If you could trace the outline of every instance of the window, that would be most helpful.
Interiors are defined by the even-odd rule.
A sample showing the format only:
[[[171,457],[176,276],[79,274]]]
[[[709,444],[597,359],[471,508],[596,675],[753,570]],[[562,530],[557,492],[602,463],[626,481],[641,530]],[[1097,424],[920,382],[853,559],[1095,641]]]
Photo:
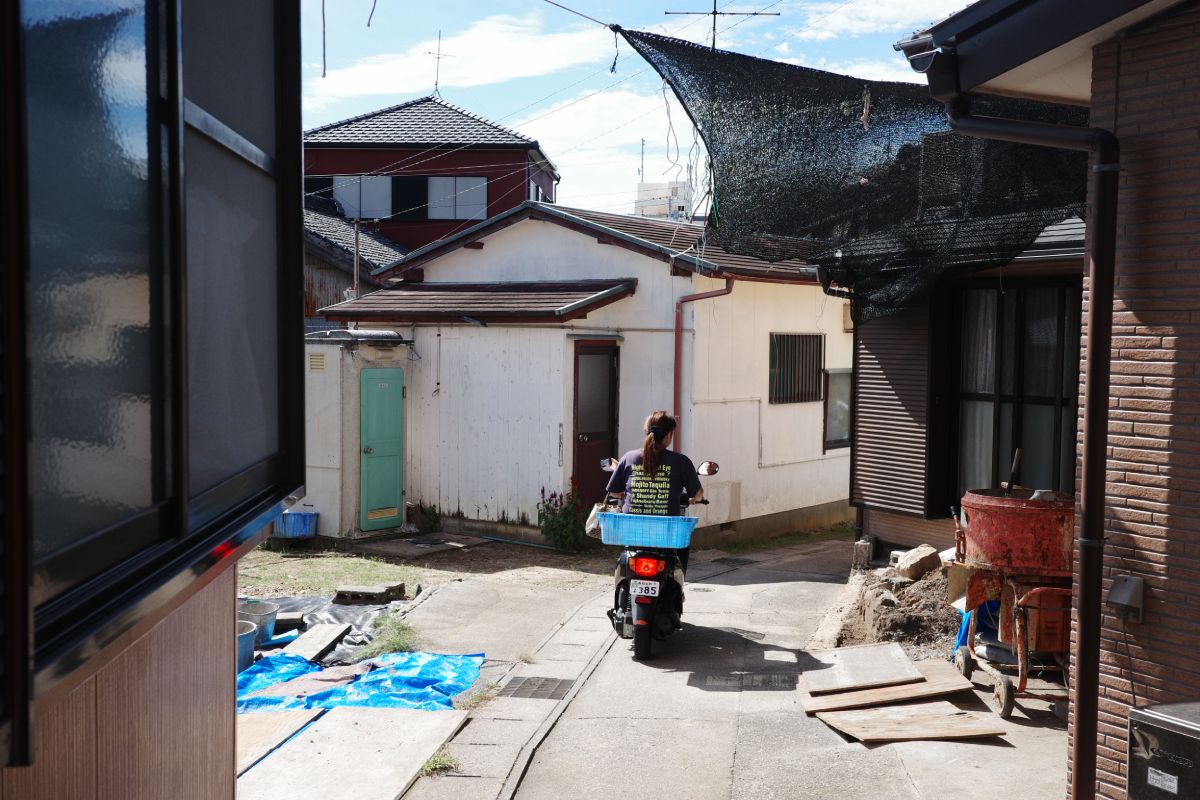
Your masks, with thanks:
[[[487,215],[487,179],[483,177],[428,177],[428,219],[483,220]]]
[[[850,438],[851,415],[850,409],[852,378],[852,369],[835,369],[825,372],[824,443],[824,449],[828,450],[849,447],[851,443]]]
[[[281,501],[303,483],[303,395],[301,276],[294,266],[302,260],[298,13],[235,0],[49,4],[25,0],[0,6],[0,41],[17,44],[4,55],[19,64],[0,99],[0,193],[0,248],[4,325],[0,329],[0,354],[27,354],[0,374],[0,437],[5,437],[5,495],[0,505],[0,563],[6,624],[0,632],[0,689],[18,705],[0,705],[0,764],[28,761],[28,734],[18,723],[28,695],[7,690],[36,671],[43,692],[148,615],[155,615],[278,514]],[[24,555],[19,573],[9,560]]]
[[[967,288],[962,292],[958,379],[957,494],[970,489],[995,487],[1009,479],[1014,452],[1019,447],[1023,452],[1016,481],[1026,487],[1073,492],[1075,469],[1075,427],[1079,369],[1080,303],[1078,282],[1008,284],[1004,292],[992,287]]]
[[[329,200],[333,200],[333,176],[316,176],[308,177],[306,176],[304,180],[304,187],[306,196],[313,196],[323,198]]]
[[[347,218],[372,219],[381,219],[390,217],[393,212],[392,193],[392,177],[384,175],[344,175],[333,178],[333,197],[341,206]]]
[[[769,363],[769,403],[786,403],[815,402],[822,400],[823,368],[823,334],[795,334],[771,333],[770,338]]]
[[[391,196],[392,219],[399,221],[423,221],[427,219],[428,190],[428,179],[424,176],[397,175],[392,177]]]

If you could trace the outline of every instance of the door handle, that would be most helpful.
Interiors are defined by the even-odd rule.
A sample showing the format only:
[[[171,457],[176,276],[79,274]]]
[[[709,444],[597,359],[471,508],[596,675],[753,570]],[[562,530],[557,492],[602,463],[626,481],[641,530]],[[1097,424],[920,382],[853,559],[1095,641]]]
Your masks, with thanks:
[[[580,434],[578,438],[580,442],[584,442],[585,443],[590,441],[589,435],[585,434]]]
[[[365,454],[371,454],[374,452],[373,447],[368,446],[362,448],[362,452]]]

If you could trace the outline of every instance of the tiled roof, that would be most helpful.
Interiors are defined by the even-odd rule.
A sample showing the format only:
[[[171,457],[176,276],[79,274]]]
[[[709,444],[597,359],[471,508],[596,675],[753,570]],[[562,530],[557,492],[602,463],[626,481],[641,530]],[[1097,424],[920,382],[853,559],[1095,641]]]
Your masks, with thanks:
[[[377,111],[318,127],[305,132],[305,145],[356,145],[408,146],[417,145],[513,146],[538,147],[537,141],[512,130],[484,119],[435,96],[428,96]]]
[[[796,258],[775,262],[731,253],[702,240],[705,228],[701,225],[629,215],[614,214],[527,201],[521,205],[452,236],[415,250],[379,277],[395,281],[402,280],[407,270],[414,270],[425,262],[450,249],[487,236],[491,230],[531,217],[608,235],[661,260],[673,260],[680,268],[714,275],[780,282],[816,283],[816,268]],[[790,250],[794,252],[796,242],[788,242]]]
[[[584,317],[591,311],[616,301],[635,292],[637,280],[632,278],[623,280],[603,280],[559,282],[437,283],[413,283],[375,292],[320,310],[326,318],[334,321],[447,322],[501,320],[505,321],[560,322]]]
[[[354,223],[339,215],[333,209],[319,208],[308,198],[304,212],[304,224],[306,236],[314,238],[326,246],[334,248],[352,259],[354,254]],[[360,229],[359,236],[359,251],[360,263],[371,273],[401,259],[408,251],[380,235]]]
[[[617,214],[555,206],[548,206],[571,216],[591,222],[635,238],[677,251],[684,251],[711,265],[717,271],[743,277],[775,277],[783,279],[813,279],[814,269],[803,261],[793,258],[772,263],[758,258],[728,252],[710,243],[702,243],[700,239],[705,229],[703,225],[671,221],[638,216]]]

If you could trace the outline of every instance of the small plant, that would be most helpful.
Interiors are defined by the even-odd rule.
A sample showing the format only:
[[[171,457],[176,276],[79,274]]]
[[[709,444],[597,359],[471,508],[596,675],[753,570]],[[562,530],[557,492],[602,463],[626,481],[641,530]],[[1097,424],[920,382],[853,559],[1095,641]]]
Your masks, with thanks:
[[[456,709],[466,711],[472,711],[481,707],[496,697],[499,690],[499,684],[488,681],[454,698],[453,704]]]
[[[535,663],[535,659],[531,654],[527,653],[523,653],[518,656],[518,661],[524,664],[531,664]]]
[[[387,653],[402,652],[410,652],[416,650],[419,644],[418,636],[412,627],[393,614],[382,614],[375,619],[372,625],[374,637],[370,643],[364,645],[353,652],[350,658],[352,662],[361,662]]]
[[[450,772],[457,771],[460,767],[459,761],[443,747],[436,753],[427,760],[421,768],[420,773],[423,777],[431,777]]]
[[[551,492],[548,496],[543,486],[537,508],[538,514],[538,526],[543,536],[553,545],[564,551],[577,552],[586,540],[585,526],[586,516],[577,483],[572,477],[569,490],[565,493]]]
[[[432,505],[428,507],[421,505],[418,508],[418,519],[417,523],[418,529],[421,534],[428,534],[442,531],[442,522],[440,513],[436,505]]]

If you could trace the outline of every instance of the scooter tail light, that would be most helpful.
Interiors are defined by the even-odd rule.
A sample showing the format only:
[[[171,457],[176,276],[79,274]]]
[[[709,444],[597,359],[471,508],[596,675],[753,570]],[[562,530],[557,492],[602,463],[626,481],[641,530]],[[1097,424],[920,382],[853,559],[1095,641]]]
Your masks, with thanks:
[[[645,577],[650,577],[659,574],[662,570],[665,563],[655,558],[636,557],[630,560],[631,568],[635,574]]]

